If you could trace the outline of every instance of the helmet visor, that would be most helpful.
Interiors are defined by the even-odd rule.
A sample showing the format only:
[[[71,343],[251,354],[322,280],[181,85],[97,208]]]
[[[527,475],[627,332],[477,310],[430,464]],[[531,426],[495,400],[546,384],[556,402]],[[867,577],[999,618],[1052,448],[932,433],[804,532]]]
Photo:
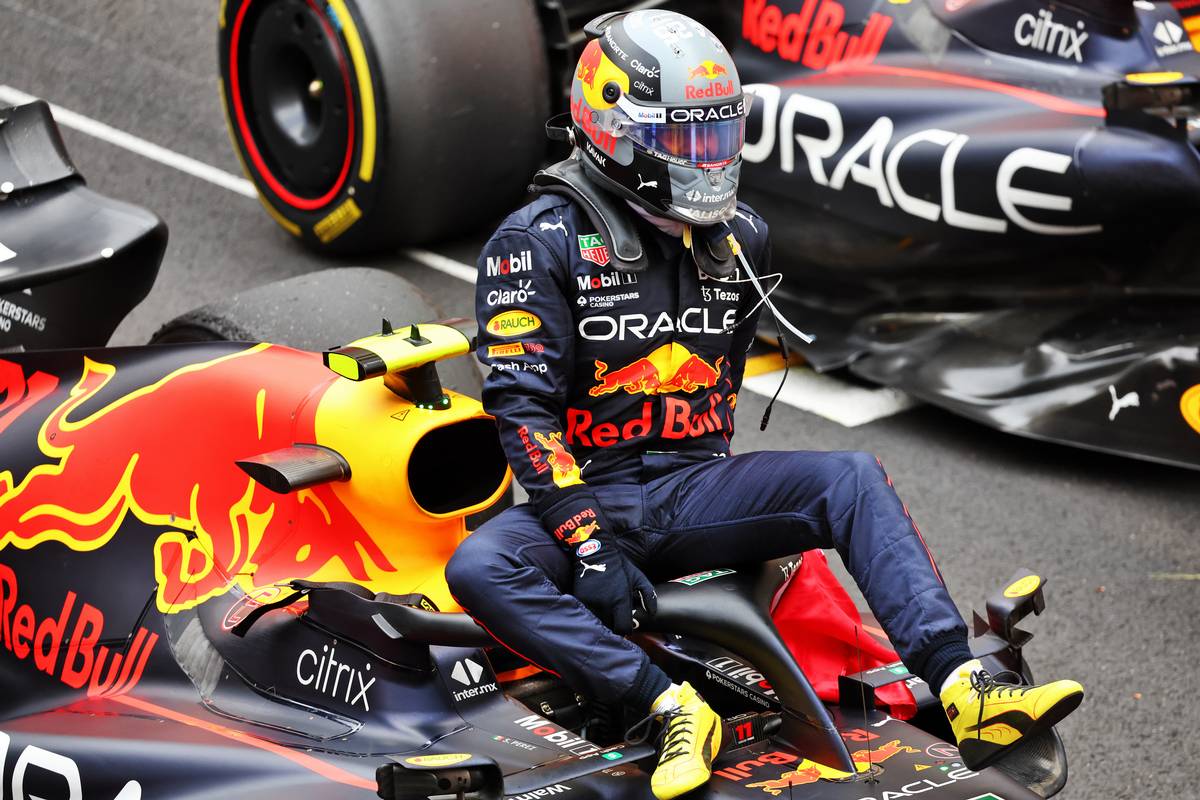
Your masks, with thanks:
[[[745,116],[733,119],[688,123],[628,123],[622,133],[642,148],[656,155],[666,155],[669,161],[678,161],[694,167],[715,168],[727,165],[741,153],[745,137]]]

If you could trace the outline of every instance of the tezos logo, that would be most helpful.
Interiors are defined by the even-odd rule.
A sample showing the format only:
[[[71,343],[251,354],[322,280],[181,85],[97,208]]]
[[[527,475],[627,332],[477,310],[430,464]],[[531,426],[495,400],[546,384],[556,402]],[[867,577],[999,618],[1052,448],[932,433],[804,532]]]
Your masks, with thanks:
[[[490,277],[504,276],[515,273],[530,271],[533,267],[531,251],[527,250],[517,254],[511,254],[505,258],[488,256],[486,263],[486,274]]]

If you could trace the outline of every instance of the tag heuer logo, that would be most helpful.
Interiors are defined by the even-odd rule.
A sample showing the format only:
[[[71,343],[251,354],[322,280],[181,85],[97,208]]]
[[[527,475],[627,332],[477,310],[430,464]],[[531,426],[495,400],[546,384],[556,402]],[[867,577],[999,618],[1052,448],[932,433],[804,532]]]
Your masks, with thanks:
[[[599,234],[578,235],[578,241],[580,254],[583,259],[602,267],[608,265],[610,259],[608,249]]]

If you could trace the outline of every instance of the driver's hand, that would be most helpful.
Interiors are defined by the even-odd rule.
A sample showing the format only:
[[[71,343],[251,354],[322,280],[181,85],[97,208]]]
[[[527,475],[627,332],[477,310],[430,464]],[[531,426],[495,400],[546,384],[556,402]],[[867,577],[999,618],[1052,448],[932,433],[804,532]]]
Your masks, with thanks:
[[[633,612],[635,608],[642,608],[651,616],[657,611],[657,598],[652,584],[616,544],[592,492],[583,487],[572,488],[543,510],[540,517],[544,526],[573,561],[573,594],[609,628],[619,635],[628,635],[634,629]]]

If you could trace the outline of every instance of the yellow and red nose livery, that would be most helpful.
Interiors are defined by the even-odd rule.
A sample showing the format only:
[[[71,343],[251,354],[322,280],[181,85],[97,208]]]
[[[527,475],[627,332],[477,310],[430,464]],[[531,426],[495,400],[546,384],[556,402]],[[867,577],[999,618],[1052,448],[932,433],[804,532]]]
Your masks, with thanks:
[[[0,473],[0,562],[8,549],[31,550],[54,543],[80,553],[111,546],[116,536],[133,536],[131,524],[151,531],[157,608],[166,613],[187,609],[238,584],[247,592],[289,579],[353,580],[377,591],[423,592],[443,607],[454,605],[441,580],[441,567],[465,532],[463,516],[475,508],[447,512],[423,509],[406,488],[408,461],[416,441],[440,427],[486,416],[474,401],[463,401],[447,412],[419,410],[385,389],[379,381],[357,383],[340,379],[323,366],[319,355],[275,345],[212,345],[196,353],[225,352],[177,368],[148,384],[127,388],[115,364],[83,353],[73,379],[60,372],[61,389],[55,395],[48,374],[11,361],[0,362],[0,379],[11,389],[0,406],[0,430],[43,413],[36,435],[39,462],[19,475],[9,468]],[[253,481],[234,462],[298,443],[319,443],[339,451],[351,465],[353,480],[280,495]],[[507,475],[493,494],[502,493]]]

